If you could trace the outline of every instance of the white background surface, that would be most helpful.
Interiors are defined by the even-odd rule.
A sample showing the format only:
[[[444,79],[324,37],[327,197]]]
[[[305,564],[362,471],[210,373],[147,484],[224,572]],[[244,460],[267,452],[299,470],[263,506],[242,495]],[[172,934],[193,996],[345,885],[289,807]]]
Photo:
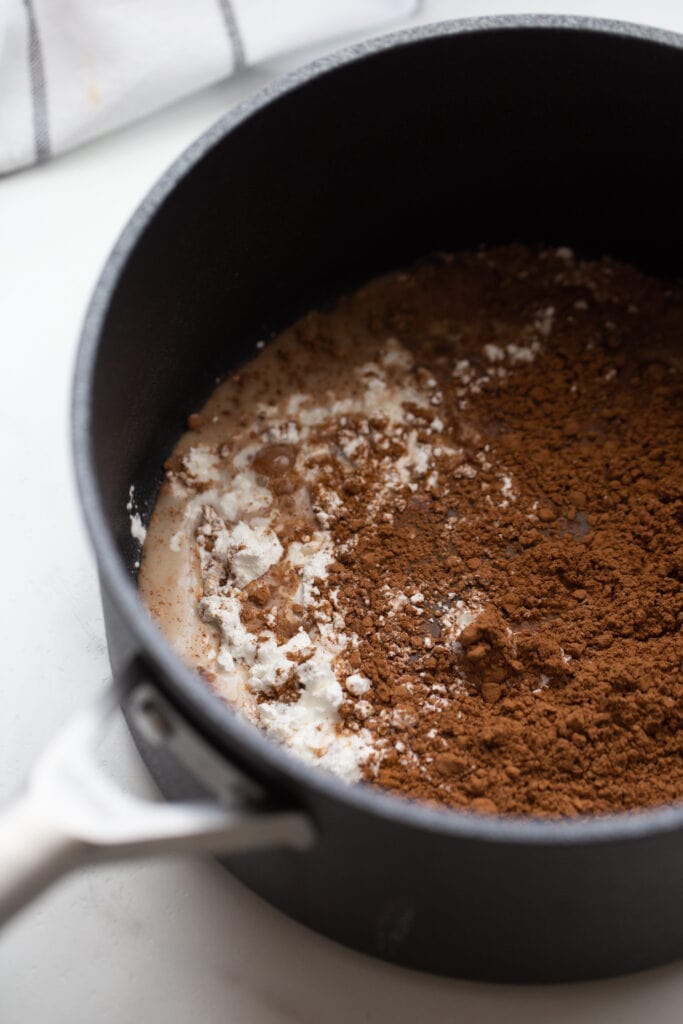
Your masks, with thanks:
[[[141,1019],[146,1024],[200,1021],[204,1024],[311,1024],[435,1022],[530,1024],[666,1024],[683,1020],[683,964],[615,981],[561,987],[517,988],[443,980],[390,967],[343,949],[287,920],[209,860],[182,858],[88,870],[53,889],[0,936],[0,1020],[5,1024],[111,1024]],[[82,315],[97,275],[124,222],[156,178],[189,142],[234,103],[319,50],[283,60],[206,91],[150,119],[46,165],[0,181],[0,433],[3,457],[0,523],[3,586],[0,590],[3,655],[0,677],[0,801],[10,797],[40,749],[61,724],[100,689],[109,675],[93,559],[87,544],[74,492],[68,433],[70,375]],[[595,0],[588,2],[428,0],[418,20],[519,10],[603,15],[683,30],[683,4],[678,0]],[[110,745],[109,763],[117,776],[141,784],[145,774],[121,727]]]

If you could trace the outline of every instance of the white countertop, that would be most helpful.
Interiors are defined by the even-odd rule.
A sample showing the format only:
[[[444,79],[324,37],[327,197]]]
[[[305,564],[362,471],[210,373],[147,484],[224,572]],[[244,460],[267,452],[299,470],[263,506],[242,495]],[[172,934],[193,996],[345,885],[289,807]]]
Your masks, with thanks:
[[[617,980],[570,986],[514,988],[444,980],[395,968],[346,950],[286,919],[208,859],[172,858],[85,870],[48,892],[0,936],[0,1018],[4,1024],[115,1024],[136,1020],[177,1024],[195,1019],[203,1024],[314,1024],[438,1022],[529,1024],[672,1024],[683,1019],[683,964]],[[206,91],[147,120],[43,166],[0,180],[0,413],[5,471],[0,507],[5,585],[0,591],[4,654],[0,683],[0,801],[11,795],[50,735],[103,686],[109,675],[95,570],[75,497],[69,441],[70,375],[81,319],[92,287],[111,246],[135,206],[166,166],[205,128],[240,99],[320,50],[282,60]],[[427,0],[418,21],[521,10],[601,15],[683,30],[683,4],[678,0],[595,0],[553,3],[536,0]],[[117,777],[144,789],[147,776],[121,725],[106,747],[107,763]]]

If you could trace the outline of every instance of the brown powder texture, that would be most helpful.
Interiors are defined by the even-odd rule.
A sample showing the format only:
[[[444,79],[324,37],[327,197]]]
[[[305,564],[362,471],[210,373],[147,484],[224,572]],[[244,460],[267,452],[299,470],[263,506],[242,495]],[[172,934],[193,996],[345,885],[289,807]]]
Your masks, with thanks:
[[[510,246],[431,258],[412,271],[376,280],[328,311],[309,314],[234,378],[236,409],[240,388],[274,402],[300,392],[325,411],[345,398],[349,412],[293,421],[293,440],[264,443],[251,463],[258,480],[273,493],[274,528],[282,545],[328,530],[336,559],[314,586],[310,603],[297,603],[301,571],[280,562],[240,591],[241,621],[255,635],[271,629],[280,644],[302,629],[312,638],[339,619],[347,642],[334,667],[344,692],[339,729],[369,737],[374,752],[363,766],[364,781],[413,799],[479,812],[560,817],[639,808],[683,799],[683,289],[611,260],[579,261],[568,251]],[[224,522],[208,507],[198,524],[197,547],[207,564],[204,595],[230,583],[230,563],[213,555]],[[263,444],[263,427],[249,410],[204,428],[219,459],[233,458],[235,422],[250,443]],[[259,693],[257,702],[297,703],[300,693],[295,667],[310,654],[301,654],[284,682]],[[401,400],[397,416],[367,401],[375,389],[394,387]],[[203,486],[187,479],[182,452],[169,462],[169,474],[201,493]],[[370,683],[362,693],[348,683],[358,674]]]
[[[458,442],[459,455],[447,454],[428,436],[441,485],[393,496],[380,516],[367,502],[378,484],[370,457],[342,485],[345,506],[333,528],[340,555],[332,574],[347,627],[361,638],[351,662],[373,681],[361,723],[373,731],[383,755],[366,768],[366,779],[410,797],[479,811],[560,816],[634,808],[676,800],[683,795],[682,725],[683,721],[683,427],[680,294],[611,262],[559,266],[566,258],[511,249],[486,253],[487,272],[475,276],[467,351],[476,386],[463,387],[442,356],[462,324],[448,316],[448,288],[463,284],[450,265],[420,272],[429,285],[404,296],[399,318],[394,310],[390,327],[437,383],[444,442]],[[526,345],[518,324],[530,307],[544,309],[552,323],[541,352],[502,375],[486,375],[509,344]],[[424,330],[424,296],[438,287],[443,312],[431,338]],[[470,623],[455,633],[448,617],[459,600],[476,611]],[[407,597],[392,614],[387,594]],[[350,701],[344,708],[349,726],[358,715]],[[575,298],[588,287],[591,299]]]

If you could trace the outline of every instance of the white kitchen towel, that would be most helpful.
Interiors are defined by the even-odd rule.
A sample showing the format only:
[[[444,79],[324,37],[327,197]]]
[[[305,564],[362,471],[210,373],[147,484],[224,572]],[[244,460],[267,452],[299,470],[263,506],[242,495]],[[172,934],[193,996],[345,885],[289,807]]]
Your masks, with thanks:
[[[375,26],[410,14],[418,5],[416,0],[0,0],[0,173],[35,163],[119,126],[253,64],[292,49]]]

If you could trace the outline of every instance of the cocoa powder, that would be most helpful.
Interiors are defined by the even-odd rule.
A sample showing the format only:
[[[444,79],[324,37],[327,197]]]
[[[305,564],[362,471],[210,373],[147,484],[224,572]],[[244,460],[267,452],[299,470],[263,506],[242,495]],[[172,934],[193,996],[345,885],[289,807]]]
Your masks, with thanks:
[[[342,555],[332,572],[345,622],[361,639],[352,661],[373,682],[362,717],[347,701],[344,724],[370,726],[383,752],[365,771],[367,780],[410,797],[477,811],[559,816],[641,807],[683,797],[683,629],[682,310],[680,292],[609,261],[577,265],[566,255],[506,248],[421,268],[397,305],[372,312],[375,331],[392,331],[437,383],[443,440],[457,441],[462,455],[439,454],[439,445],[429,438],[444,486],[400,494],[386,510],[385,521],[367,513],[367,497],[377,485],[370,457],[344,483],[337,471],[328,482],[343,489],[345,506],[332,531]],[[497,364],[507,345],[528,344],[520,329],[530,309],[552,310],[552,326],[534,359],[477,382],[478,368]],[[452,644],[444,637],[443,620],[457,601],[471,602],[480,610]],[[476,385],[465,387],[450,372],[452,349],[468,364]],[[395,615],[388,614],[386,592],[407,596]],[[514,480],[514,499],[502,497],[496,479]],[[456,296],[457,310],[449,316],[449,292]],[[434,293],[438,294],[439,320],[434,324]]]
[[[611,260],[580,261],[570,251],[507,246],[432,258],[410,272],[377,279],[327,312],[308,314],[233,378],[227,390],[190,423],[217,461],[229,465],[239,447],[253,445],[252,470],[272,497],[272,525],[282,546],[307,543],[316,530],[329,534],[335,559],[302,599],[301,569],[283,559],[237,592],[220,542],[227,524],[209,503],[196,523],[195,555],[206,567],[196,599],[225,591],[239,604],[241,624],[253,637],[273,637],[279,645],[304,632],[311,640],[336,629],[345,638],[333,668],[344,691],[338,731],[370,739],[373,753],[363,763],[364,780],[410,798],[482,813],[570,816],[651,806],[683,799],[683,289]],[[290,656],[292,671],[255,695],[257,709],[298,703],[308,649]],[[169,480],[200,496],[208,486],[189,469],[187,437],[168,464]],[[258,401],[286,402],[291,394],[301,401],[299,417],[277,423],[276,440],[263,441],[269,414]],[[400,399],[392,415],[385,400],[373,412],[371,396],[393,386]],[[218,693],[223,682],[215,658],[201,670]],[[151,608],[166,600],[165,586],[145,582]],[[155,550],[148,544],[142,566],[144,583]]]

